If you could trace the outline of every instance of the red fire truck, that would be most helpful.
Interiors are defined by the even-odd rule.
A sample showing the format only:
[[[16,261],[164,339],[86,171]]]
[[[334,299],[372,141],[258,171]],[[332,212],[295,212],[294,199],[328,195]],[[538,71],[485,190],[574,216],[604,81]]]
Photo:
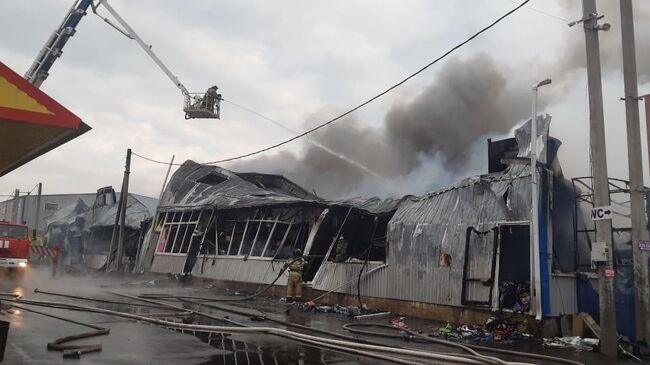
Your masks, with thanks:
[[[0,268],[9,278],[20,279],[29,265],[30,249],[31,243],[28,234],[28,226],[21,224],[14,224],[0,219]]]

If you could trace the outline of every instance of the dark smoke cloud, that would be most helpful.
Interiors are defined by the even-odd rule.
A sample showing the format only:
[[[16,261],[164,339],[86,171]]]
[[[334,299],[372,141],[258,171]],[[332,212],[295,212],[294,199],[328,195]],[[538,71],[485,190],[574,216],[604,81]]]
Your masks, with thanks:
[[[398,148],[398,154],[403,158],[401,166],[402,173],[411,171],[417,164],[417,156],[422,153],[441,152],[448,158],[448,168],[453,169],[455,165],[467,159],[466,152],[476,138],[487,134],[507,132],[518,120],[525,116],[528,110],[527,98],[529,93],[516,93],[509,89],[505,78],[490,58],[485,55],[480,55],[467,60],[451,62],[443,69],[435,82],[427,88],[412,102],[394,106],[386,115],[385,123],[387,139]]]
[[[484,53],[464,60],[451,59],[440,70],[432,84],[410,101],[395,104],[387,113],[380,129],[363,126],[351,116],[313,134],[312,138],[323,145],[365,166],[376,174],[376,176],[311,144],[305,143],[302,151],[298,154],[286,151],[228,165],[234,171],[253,171],[283,174],[305,187],[316,191],[319,195],[330,198],[360,195],[396,196],[410,193],[419,194],[447,184],[469,172],[474,173],[484,164],[485,136],[504,134],[520,121],[528,117],[530,90],[527,83],[505,78],[506,70],[502,70]],[[319,122],[337,113],[330,110],[321,110],[307,119]]]

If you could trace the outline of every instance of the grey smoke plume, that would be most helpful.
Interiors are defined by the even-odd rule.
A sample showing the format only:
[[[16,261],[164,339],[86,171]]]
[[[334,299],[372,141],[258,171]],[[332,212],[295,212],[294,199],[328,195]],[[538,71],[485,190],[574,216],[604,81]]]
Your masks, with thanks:
[[[599,32],[601,63],[603,74],[614,72],[622,72],[622,66],[621,25],[619,1],[609,0],[611,1],[599,1],[597,5],[598,13],[605,16],[599,23],[608,23],[612,25],[608,32]],[[647,36],[650,32],[650,1],[633,1],[638,78],[640,83],[650,82],[650,47],[647,47]],[[574,26],[576,30],[568,39],[562,56],[558,59],[556,67],[557,73],[553,78],[560,82],[560,76],[564,76],[577,69],[586,68],[586,53],[584,41],[584,34],[582,24]],[[576,1],[565,2],[568,11],[576,20],[582,18],[582,8],[580,2]]]
[[[360,195],[398,196],[405,194],[420,194],[450,183],[469,173],[484,172],[485,152],[485,137],[506,134],[515,124],[528,117],[530,89],[526,87],[527,83],[505,78],[505,72],[484,53],[463,60],[451,59],[441,68],[434,81],[412,100],[397,103],[387,113],[379,128],[364,127],[352,116],[314,133],[312,138],[325,146],[362,164],[380,176],[373,176],[345,161],[311,144],[305,144],[300,154],[285,151],[235,163],[227,166],[236,171],[255,171],[283,174],[306,188],[313,189],[321,196],[332,198]],[[308,120],[321,121],[335,115],[334,111],[322,110],[311,115]]]

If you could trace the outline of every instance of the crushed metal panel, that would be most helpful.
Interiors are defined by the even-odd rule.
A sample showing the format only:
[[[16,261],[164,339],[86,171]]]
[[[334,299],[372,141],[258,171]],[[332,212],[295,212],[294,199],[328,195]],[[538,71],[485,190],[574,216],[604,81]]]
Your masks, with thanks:
[[[374,270],[384,265],[383,263],[374,262],[370,262],[364,267],[364,262],[350,263],[346,263],[324,262],[319,271],[312,281],[312,287],[319,290],[350,294],[357,294],[357,280],[362,269],[364,273]],[[361,278],[361,292],[363,296],[383,297],[383,285],[377,285],[382,282],[377,280],[378,272],[372,272],[367,276],[363,275]],[[376,271],[381,271],[381,268]]]

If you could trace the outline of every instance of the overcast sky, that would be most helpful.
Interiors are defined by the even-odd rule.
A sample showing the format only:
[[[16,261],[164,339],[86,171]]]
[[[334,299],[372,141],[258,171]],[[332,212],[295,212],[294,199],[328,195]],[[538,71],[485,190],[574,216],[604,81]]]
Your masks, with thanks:
[[[518,1],[500,0],[428,0],[376,1],[372,0],[288,1],[195,0],[191,2],[164,0],[111,0],[111,3],[191,91],[202,91],[216,83],[226,99],[245,105],[300,131],[318,121],[309,118],[327,117],[356,104],[421,67],[513,7]],[[126,149],[161,160],[169,160],[174,153],[177,162],[218,160],[258,149],[290,137],[290,133],[256,116],[224,103],[221,120],[184,120],[181,94],[140,48],[90,13],[85,17],[41,88],[88,123],[93,130],[0,178],[0,194],[8,194],[15,188],[30,190],[38,181],[44,182],[44,193],[90,192],[107,185],[120,186]],[[387,110],[413,99],[437,80],[438,73],[445,65],[470,59],[478,54],[487,54],[507,74],[509,84],[528,85],[550,76],[555,82],[539,91],[542,110],[553,115],[551,134],[564,142],[559,156],[567,176],[589,175],[586,76],[583,66],[584,36],[581,27],[568,28],[567,21],[581,18],[579,0],[537,0],[394,92],[356,113],[356,123],[371,129],[381,128]],[[4,0],[0,17],[0,60],[22,75],[71,5],[73,0]],[[600,34],[603,45],[605,111],[609,170],[611,176],[627,178],[625,123],[622,76],[620,70],[620,28],[617,0],[598,1],[613,31]],[[650,4],[645,0],[636,0],[635,7],[641,93],[650,93],[650,60],[643,30],[650,30]],[[134,157],[130,191],[157,198],[166,168]],[[289,151],[298,156],[304,151],[300,140],[269,154]],[[643,137],[646,184],[648,180],[646,145]]]

